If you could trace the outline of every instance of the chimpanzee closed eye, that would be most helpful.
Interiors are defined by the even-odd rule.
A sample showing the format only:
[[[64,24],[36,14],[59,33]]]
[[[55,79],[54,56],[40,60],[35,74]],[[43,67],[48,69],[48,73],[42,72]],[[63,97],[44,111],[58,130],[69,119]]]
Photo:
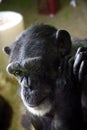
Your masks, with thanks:
[[[33,124],[34,128],[37,130],[77,130],[82,127],[83,129],[84,123],[82,105],[81,101],[82,99],[83,91],[82,93],[83,85],[83,81],[84,81],[87,69],[86,70],[87,60],[87,48],[83,47],[77,51],[76,55],[71,58],[69,58],[70,53],[72,48],[72,43],[70,35],[66,30],[58,30],[54,27],[49,25],[42,24],[38,24],[32,26],[24,31],[18,39],[9,47],[5,47],[4,50],[9,56],[9,63],[7,67],[8,72],[16,77],[21,87],[20,94],[21,94],[21,98],[29,114],[29,122]]]

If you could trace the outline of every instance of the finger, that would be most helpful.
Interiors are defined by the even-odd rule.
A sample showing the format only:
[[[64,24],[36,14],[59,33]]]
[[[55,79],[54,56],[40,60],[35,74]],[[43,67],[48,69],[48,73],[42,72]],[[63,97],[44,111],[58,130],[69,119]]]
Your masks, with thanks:
[[[75,55],[75,58],[77,56],[80,51],[81,53],[82,47],[79,47]]]
[[[75,58],[76,58],[79,53],[81,52],[84,53],[82,52],[87,52],[87,47],[79,47],[76,53]]]
[[[87,60],[83,61],[81,62],[83,63],[81,63],[78,75],[78,80],[80,81],[84,80],[87,73]]]
[[[80,65],[82,61],[83,55],[82,53],[79,53],[76,57],[73,67],[73,72],[76,77],[78,74],[78,70],[79,72]]]
[[[75,61],[73,67],[73,72],[76,76],[79,70],[80,66],[80,65],[82,61],[87,60],[87,51],[83,51],[85,52],[79,52],[75,59]]]

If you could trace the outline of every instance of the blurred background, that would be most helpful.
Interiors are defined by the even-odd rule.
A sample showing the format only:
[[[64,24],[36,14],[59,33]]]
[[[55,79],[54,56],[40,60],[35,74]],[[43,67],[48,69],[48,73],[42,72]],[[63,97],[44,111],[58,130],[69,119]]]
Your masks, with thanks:
[[[6,66],[8,57],[2,52],[2,48],[7,45],[10,45],[23,30],[27,28],[33,24],[38,23],[44,23],[52,25],[59,29],[63,29],[68,30],[72,38],[78,38],[82,39],[87,38],[87,0],[76,0],[76,3],[72,4],[70,2],[72,1],[68,0],[1,0],[3,1],[0,0],[0,96],[4,97],[4,98],[9,104],[12,109],[13,112],[12,113],[10,127],[7,129],[10,130],[24,130],[24,129],[21,124],[21,116],[24,112],[24,108],[18,95],[18,84],[13,77],[8,76],[5,69],[6,69]],[[7,21],[5,20],[6,21],[2,20],[5,19],[2,14],[3,10],[5,14],[7,11],[16,12],[22,16],[22,18],[20,22],[15,25],[14,24],[14,28],[11,26],[10,25],[8,29],[5,25],[5,22],[7,25]],[[14,15],[14,18],[8,14],[8,19],[10,19],[12,18],[12,22],[17,21]],[[5,26],[4,29],[1,27]],[[1,129],[4,130],[8,130],[6,129]],[[9,116],[8,114],[8,118],[10,118]],[[2,105],[1,101],[0,102]],[[1,107],[0,110],[1,112]]]

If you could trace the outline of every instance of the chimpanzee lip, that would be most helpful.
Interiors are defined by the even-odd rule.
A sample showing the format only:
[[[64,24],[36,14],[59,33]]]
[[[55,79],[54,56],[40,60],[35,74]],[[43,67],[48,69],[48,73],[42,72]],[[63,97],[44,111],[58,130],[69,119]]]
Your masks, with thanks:
[[[36,103],[30,103],[32,104],[28,103],[29,107],[34,107],[32,108],[37,107],[42,104],[47,100],[48,100],[49,96],[45,96],[45,97],[41,99],[41,100]]]
[[[24,88],[23,93],[24,99],[28,106],[31,107],[37,107],[41,105],[42,104],[46,103],[46,101],[49,101],[50,97],[50,92],[48,93],[42,93],[38,92],[37,90],[36,97],[33,98],[33,95],[30,96],[28,90],[27,88],[27,90],[25,89]],[[36,98],[35,100],[33,99]],[[38,94],[40,93],[40,95]]]

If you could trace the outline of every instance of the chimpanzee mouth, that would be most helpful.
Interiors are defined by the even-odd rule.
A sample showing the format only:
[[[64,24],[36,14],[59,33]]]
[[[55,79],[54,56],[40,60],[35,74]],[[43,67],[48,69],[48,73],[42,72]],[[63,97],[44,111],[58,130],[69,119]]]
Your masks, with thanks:
[[[41,104],[45,104],[43,103],[47,101],[49,97],[47,96],[38,101],[33,103],[34,102],[30,103],[29,101],[25,101],[28,103],[29,107],[33,107],[32,108],[40,106]]]
[[[40,105],[45,103],[45,102],[50,100],[50,96],[49,93],[47,93],[43,92],[43,93],[36,90],[30,93],[28,89],[26,90],[27,89],[23,89],[22,94],[23,99],[22,97],[22,99],[26,102],[29,107],[38,107]]]
[[[29,94],[29,91],[26,91],[26,90],[22,88],[21,91],[21,97],[24,104],[28,111],[34,114],[34,115],[41,116],[42,116],[49,112],[52,108],[52,100],[50,96],[50,92],[44,92],[36,91],[32,94],[33,93]]]

